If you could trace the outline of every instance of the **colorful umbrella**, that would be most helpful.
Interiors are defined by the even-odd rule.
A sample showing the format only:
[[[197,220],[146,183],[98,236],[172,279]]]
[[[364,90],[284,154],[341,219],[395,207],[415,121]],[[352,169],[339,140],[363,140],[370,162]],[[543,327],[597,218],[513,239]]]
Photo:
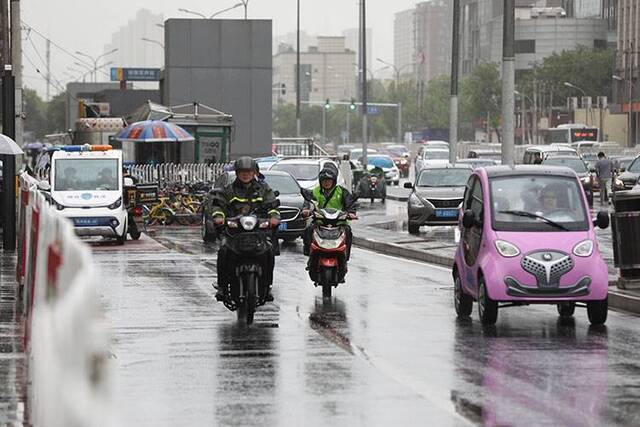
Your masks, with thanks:
[[[134,123],[123,129],[114,138],[120,141],[143,142],[187,142],[194,141],[194,137],[181,127],[173,123],[157,120],[148,120]]]

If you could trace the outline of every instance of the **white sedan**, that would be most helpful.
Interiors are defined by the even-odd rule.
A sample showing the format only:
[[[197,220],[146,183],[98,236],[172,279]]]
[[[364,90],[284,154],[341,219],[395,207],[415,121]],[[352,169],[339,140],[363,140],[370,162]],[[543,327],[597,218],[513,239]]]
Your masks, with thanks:
[[[301,187],[309,190],[319,185],[318,176],[325,164],[329,163],[333,163],[340,172],[340,169],[336,163],[329,159],[314,159],[303,158],[299,159],[283,159],[271,166],[270,170],[287,172],[293,176]],[[345,179],[341,172],[338,173],[338,184],[346,188]]]

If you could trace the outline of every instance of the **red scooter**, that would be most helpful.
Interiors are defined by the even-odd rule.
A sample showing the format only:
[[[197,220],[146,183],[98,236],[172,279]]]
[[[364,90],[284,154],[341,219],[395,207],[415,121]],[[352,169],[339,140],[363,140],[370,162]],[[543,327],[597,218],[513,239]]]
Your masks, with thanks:
[[[343,283],[347,270],[348,233],[347,222],[349,217],[347,212],[327,208],[314,210],[312,214],[313,228],[311,240],[308,267],[309,275],[315,286],[322,286],[323,298],[327,299],[331,298],[332,288],[337,287],[338,283]]]

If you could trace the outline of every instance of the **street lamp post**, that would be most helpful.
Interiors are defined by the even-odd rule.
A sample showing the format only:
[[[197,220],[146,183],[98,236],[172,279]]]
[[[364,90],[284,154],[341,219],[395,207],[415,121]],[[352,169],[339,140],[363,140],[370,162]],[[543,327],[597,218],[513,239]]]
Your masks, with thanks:
[[[587,97],[586,92],[581,88],[569,82],[564,82],[564,86],[570,88],[577,90],[581,92],[585,98]],[[591,108],[591,107],[592,106],[588,105],[585,112],[586,124],[588,127],[589,125],[589,116]],[[574,118],[574,123],[575,121],[575,116]]]
[[[299,139],[301,135],[301,83],[300,72],[301,74],[300,65],[301,67],[300,60],[300,0],[297,0],[297,19],[296,42],[296,135]]]
[[[386,68],[391,67],[389,68],[393,68],[396,78],[396,89],[399,85],[399,82],[401,73],[406,67],[413,66],[417,63],[416,62],[410,63],[403,66],[399,68],[393,64],[384,60],[380,58],[376,58],[377,61],[387,66]]]
[[[155,44],[159,46],[164,50],[164,44],[161,42],[157,40],[150,39],[145,37],[142,37],[141,40],[144,41]]]
[[[90,55],[87,54],[80,51],[76,51],[76,54],[83,56],[89,59],[93,62],[93,82],[95,83],[97,79],[97,71],[99,68],[97,64],[100,59],[104,57],[114,53],[120,49],[116,48],[115,48],[110,51],[96,57],[95,58]]]
[[[242,3],[237,3],[232,6],[216,12],[208,16],[200,12],[187,9],[183,8],[179,8],[178,11],[189,14],[197,16],[203,19],[211,19],[216,16],[231,10],[244,6],[245,8],[245,19],[247,19],[247,10],[248,0],[242,0]]]
[[[629,81],[629,96],[628,101],[629,107],[627,125],[628,125],[627,146],[631,147],[633,146],[632,141],[631,133],[632,125],[632,96],[635,86],[630,78]],[[617,75],[613,75],[612,78],[623,83],[624,79]]]
[[[531,104],[534,102],[526,95],[516,90],[514,91],[515,95],[521,97],[521,125],[522,131],[521,140],[521,144],[524,145],[526,144],[526,108],[525,99],[528,99]]]

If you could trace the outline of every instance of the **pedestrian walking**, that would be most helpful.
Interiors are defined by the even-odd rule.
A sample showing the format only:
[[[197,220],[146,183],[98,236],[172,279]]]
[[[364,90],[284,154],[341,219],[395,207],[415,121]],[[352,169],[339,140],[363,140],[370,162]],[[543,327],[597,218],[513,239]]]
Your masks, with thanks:
[[[605,154],[603,152],[599,152],[597,158],[598,156],[598,161],[596,163],[595,168],[599,186],[600,196],[600,201],[602,205],[603,205],[609,201],[609,196],[608,192],[611,184],[612,172],[612,164],[610,160],[606,158]]]

